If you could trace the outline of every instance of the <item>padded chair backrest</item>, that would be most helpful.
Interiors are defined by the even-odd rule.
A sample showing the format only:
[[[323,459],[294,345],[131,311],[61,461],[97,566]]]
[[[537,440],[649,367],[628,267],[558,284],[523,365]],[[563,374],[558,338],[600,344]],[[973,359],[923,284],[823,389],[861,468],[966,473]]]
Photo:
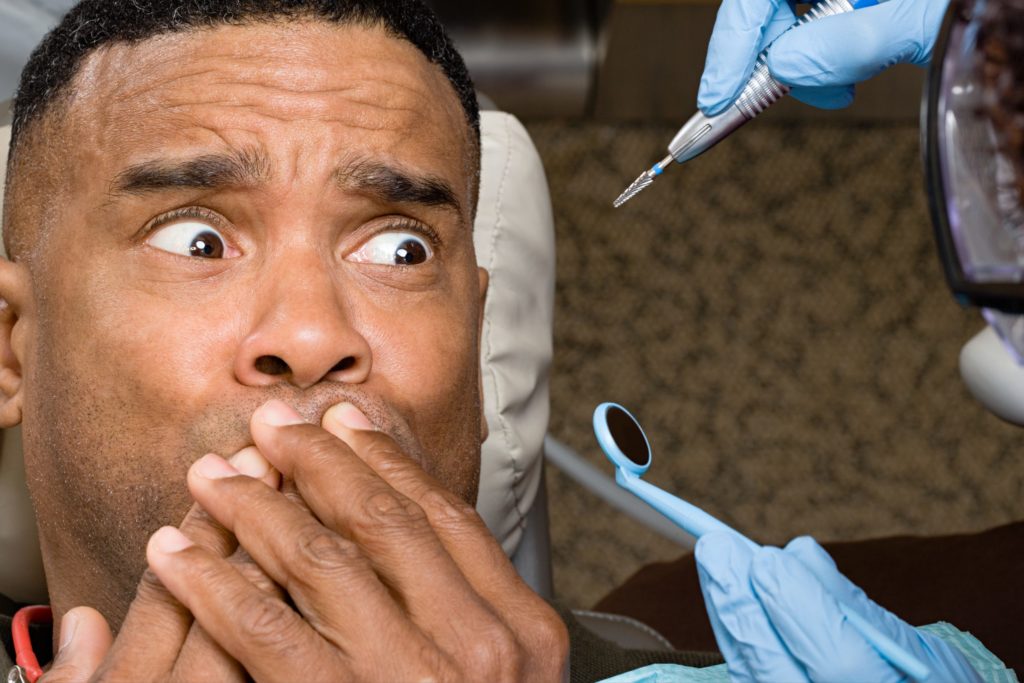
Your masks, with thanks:
[[[483,445],[478,511],[510,557],[520,556],[517,565],[525,575],[545,572],[547,529],[527,522],[542,485],[542,447],[549,416],[548,372],[552,353],[552,317],[555,257],[550,198],[541,162],[526,130],[514,116],[499,112],[482,112],[482,165],[479,207],[473,234],[479,264],[489,270],[490,278],[481,343],[481,364],[486,418],[491,432]],[[0,582],[0,593],[21,601],[45,600],[46,595],[33,518],[25,487],[19,430],[7,430],[0,455]],[[9,126],[0,128],[0,185],[6,168]],[[525,544],[531,552],[517,552]]]

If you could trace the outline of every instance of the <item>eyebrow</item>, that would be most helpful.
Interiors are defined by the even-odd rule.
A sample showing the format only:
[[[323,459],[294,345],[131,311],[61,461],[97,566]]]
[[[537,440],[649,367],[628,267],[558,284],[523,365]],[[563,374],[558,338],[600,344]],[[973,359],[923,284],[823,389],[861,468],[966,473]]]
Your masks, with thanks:
[[[141,195],[177,189],[211,189],[257,185],[269,180],[271,165],[265,155],[256,150],[241,150],[224,153],[214,153],[177,161],[154,160],[132,165],[118,173],[111,184],[110,195]],[[462,205],[450,184],[435,176],[410,172],[375,160],[358,160],[341,165],[334,173],[334,180],[340,189],[364,194],[388,203],[417,205],[449,209],[461,217]]]
[[[342,166],[335,173],[336,182],[341,189],[368,195],[388,203],[405,204],[412,204],[424,206],[446,208],[461,216],[462,212],[462,205],[451,186],[441,178],[427,174],[417,174],[373,160],[359,160]]]
[[[175,189],[214,189],[225,187],[253,185],[266,181],[269,177],[270,164],[264,154],[254,150],[241,150],[224,153],[215,153],[177,161],[147,161],[129,167],[120,172],[112,181],[110,195],[141,195]]]

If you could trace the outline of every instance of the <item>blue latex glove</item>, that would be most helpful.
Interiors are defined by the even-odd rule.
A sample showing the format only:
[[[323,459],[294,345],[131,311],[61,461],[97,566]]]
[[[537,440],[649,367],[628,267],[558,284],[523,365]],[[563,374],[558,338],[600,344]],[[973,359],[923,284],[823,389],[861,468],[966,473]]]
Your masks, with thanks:
[[[854,84],[866,80],[898,62],[925,66],[929,61],[948,0],[893,0],[840,15],[825,17],[798,27],[779,37],[797,20],[789,0],[723,0],[716,19],[698,95],[698,106],[707,115],[719,114],[737,97],[752,72],[758,55],[769,44],[768,68],[777,80],[792,87],[792,96],[806,103],[823,108],[842,108],[853,102]]]
[[[838,608],[837,598],[928,665],[932,673],[928,683],[970,683],[982,680],[960,652],[935,637],[918,631],[870,600],[863,592],[838,571],[831,557],[809,536],[794,540],[784,549],[765,547],[754,551],[732,533],[718,532],[705,535],[697,543],[695,554],[701,587],[715,636],[733,681],[780,682],[893,682],[906,680],[903,673],[893,668],[847,621]]]

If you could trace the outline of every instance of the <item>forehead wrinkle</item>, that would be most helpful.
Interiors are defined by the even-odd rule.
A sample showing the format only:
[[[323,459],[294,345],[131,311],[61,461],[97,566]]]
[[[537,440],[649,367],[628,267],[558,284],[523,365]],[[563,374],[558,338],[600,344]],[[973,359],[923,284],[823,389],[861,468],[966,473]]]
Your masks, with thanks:
[[[215,85],[242,85],[300,95],[340,94],[378,83],[411,93],[416,100],[435,100],[435,90],[429,86],[448,82],[436,66],[423,60],[406,79],[381,78],[377,72],[366,72],[366,65],[342,70],[325,64],[323,54],[302,55],[301,42],[296,46],[289,45],[285,54],[278,54],[282,68],[266,67],[267,54],[259,50],[265,47],[270,55],[274,54],[274,40],[254,49],[249,42],[240,48],[216,39],[219,35],[248,30],[277,32],[284,28],[285,38],[295,33],[296,25],[302,30],[312,30],[326,37],[355,28],[377,32],[376,27],[326,26],[315,20],[299,21],[276,21],[227,26],[199,27],[183,32],[154,37],[137,44],[117,44],[105,47],[89,57],[79,76],[91,71],[96,78],[89,79],[99,84],[107,83],[110,95],[125,100],[145,96],[151,91],[212,74],[224,73],[224,79],[213,78]],[[411,104],[402,107],[357,99],[358,103],[368,106],[419,113],[421,108]],[[385,31],[379,34],[405,49],[414,49]],[[293,79],[295,65],[303,69],[303,79]],[[136,79],[140,72],[149,74],[140,85]],[[327,85],[339,76],[347,80],[335,85]],[[134,65],[127,71],[122,70],[125,63]],[[184,59],[174,59],[174,53],[180,53]],[[308,82],[313,87],[302,87]]]
[[[148,54],[152,49],[151,42],[160,44],[163,35],[138,44],[115,44],[102,47],[86,58],[74,81],[76,97],[90,94],[120,104],[143,98],[160,89],[192,79],[214,74],[221,70],[214,57],[195,57],[186,64],[180,61],[176,62],[174,71],[169,71],[166,67],[167,55],[157,60]]]
[[[423,107],[437,106],[458,125],[462,124],[461,113],[453,110],[446,102],[437,102],[419,81],[411,84],[389,79],[375,78],[370,82],[360,76],[326,87],[304,87],[294,84],[260,81],[256,75],[252,78],[226,74],[213,82],[209,99],[198,99],[190,92],[187,98],[170,90],[161,100],[145,106],[144,112],[187,112],[190,108],[208,106],[251,110],[274,120],[283,121],[320,119],[331,120],[366,129],[384,129],[399,126],[405,127],[423,122]],[[344,101],[340,105],[349,109],[344,116],[340,113],[338,97]],[[374,89],[386,86],[386,93]]]

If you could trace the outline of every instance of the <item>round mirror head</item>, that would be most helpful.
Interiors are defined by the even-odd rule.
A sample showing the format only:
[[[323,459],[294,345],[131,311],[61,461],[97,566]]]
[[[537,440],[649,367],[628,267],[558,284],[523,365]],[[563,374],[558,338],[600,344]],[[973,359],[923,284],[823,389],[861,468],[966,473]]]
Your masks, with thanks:
[[[643,474],[649,468],[652,457],[649,443],[637,420],[622,406],[612,403],[603,403],[596,409],[593,417],[595,434],[602,449],[615,466],[638,475]]]

